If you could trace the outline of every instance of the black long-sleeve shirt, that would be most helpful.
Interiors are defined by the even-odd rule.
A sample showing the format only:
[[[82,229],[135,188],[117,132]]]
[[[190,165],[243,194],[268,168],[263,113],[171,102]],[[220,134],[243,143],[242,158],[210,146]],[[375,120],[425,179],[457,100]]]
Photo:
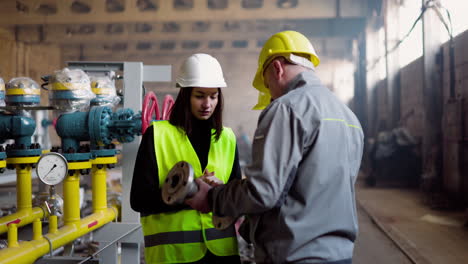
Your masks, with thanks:
[[[141,213],[143,216],[146,215],[177,211],[184,209],[191,209],[188,205],[184,204],[176,205],[166,205],[162,199],[159,182],[158,170],[154,146],[154,135],[153,128],[149,127],[143,135],[139,148],[135,164],[130,196],[130,203],[133,210]],[[205,123],[206,121],[195,120],[192,133],[189,137],[191,143],[200,161],[202,170],[204,170],[208,162],[208,157],[211,141],[211,128]],[[241,170],[239,164],[238,151],[236,146],[235,156],[229,181],[236,179],[241,179]]]

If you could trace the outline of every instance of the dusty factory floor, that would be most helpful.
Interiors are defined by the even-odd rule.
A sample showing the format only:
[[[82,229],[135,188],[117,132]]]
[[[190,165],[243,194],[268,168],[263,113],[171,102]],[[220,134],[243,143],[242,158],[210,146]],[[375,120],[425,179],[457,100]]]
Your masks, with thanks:
[[[357,192],[358,208],[360,219],[360,232],[356,246],[354,264],[387,263],[419,263],[423,264],[468,263],[468,230],[466,213],[459,211],[447,211],[431,210],[424,201],[424,197],[419,190],[396,187],[366,187],[360,180],[357,185]]]

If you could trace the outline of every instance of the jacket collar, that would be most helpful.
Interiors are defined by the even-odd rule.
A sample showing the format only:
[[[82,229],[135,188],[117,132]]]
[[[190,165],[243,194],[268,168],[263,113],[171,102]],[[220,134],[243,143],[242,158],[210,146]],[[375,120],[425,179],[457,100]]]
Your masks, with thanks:
[[[308,70],[310,71],[305,71],[301,73],[299,73],[296,77],[291,80],[286,89],[285,94],[293,90],[304,86],[307,85],[315,86],[316,85],[321,85],[321,82],[317,75],[313,70]]]

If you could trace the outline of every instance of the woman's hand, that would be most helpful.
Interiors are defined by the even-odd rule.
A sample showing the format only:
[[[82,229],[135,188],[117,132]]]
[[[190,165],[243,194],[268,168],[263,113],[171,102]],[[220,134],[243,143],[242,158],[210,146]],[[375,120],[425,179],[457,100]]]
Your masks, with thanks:
[[[224,184],[221,180],[216,177],[214,172],[210,172],[207,170],[205,170],[203,175],[199,178],[211,186],[214,187]]]

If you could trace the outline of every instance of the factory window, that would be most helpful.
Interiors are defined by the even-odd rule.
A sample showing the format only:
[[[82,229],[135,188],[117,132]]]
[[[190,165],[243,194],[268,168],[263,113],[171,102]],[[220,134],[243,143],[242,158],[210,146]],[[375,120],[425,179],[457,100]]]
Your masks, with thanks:
[[[224,42],[220,40],[215,40],[217,41],[210,41],[208,44],[208,48],[213,49],[219,49],[223,47],[224,43]]]
[[[16,10],[20,13],[28,13],[29,11],[29,7],[27,5],[20,1],[16,1]]]
[[[180,30],[180,25],[175,22],[168,22],[163,24],[163,28],[162,31],[165,32],[179,32]]]
[[[228,21],[224,22],[223,26],[223,30],[226,31],[232,31],[239,30],[240,28],[240,23],[235,21]]]
[[[468,20],[466,17],[466,12],[468,9],[468,1],[452,0],[442,0],[441,3],[440,13],[441,13],[444,20],[450,28],[450,21],[451,20],[452,24],[453,36],[455,36],[462,33],[468,29]],[[443,34],[443,39],[448,40],[450,35],[447,34]],[[450,16],[450,20],[449,19],[449,14]]]
[[[124,26],[121,24],[108,24],[106,27],[106,33],[111,34],[120,34],[124,32]]]
[[[136,48],[139,50],[147,50],[151,49],[152,45],[150,42],[139,42],[138,44],[137,42]]]
[[[258,40],[256,45],[258,46],[256,47],[261,47],[259,48],[263,47],[264,43],[265,45],[266,40],[262,39],[264,40]]]
[[[159,6],[159,2],[156,0],[137,0],[136,4],[138,9],[141,11],[154,11],[158,10]]]
[[[153,28],[151,24],[145,23],[138,23],[136,24],[135,25],[135,32],[140,33],[146,33],[152,31]]]
[[[200,42],[198,41],[184,41],[182,44],[182,48],[185,49],[195,49],[199,47],[200,46]]]
[[[422,30],[422,23],[418,22],[411,33],[410,33],[406,39],[403,39],[410,30],[416,20],[419,16],[421,11],[421,1],[404,1],[399,10],[399,33],[400,39],[403,41],[399,47],[398,51],[399,57],[399,63],[401,67],[403,67],[423,55]]]
[[[246,48],[248,45],[248,41],[244,40],[236,40],[232,42],[232,47],[237,48]]]
[[[368,38],[367,42],[373,42],[367,46],[367,56],[368,60],[367,67],[368,74],[367,75],[367,80],[369,84],[369,88],[371,89],[375,88],[375,84],[380,81],[386,78],[386,74],[385,48],[385,31],[383,26],[377,31],[370,32],[367,34]]]
[[[228,0],[208,0],[207,3],[208,8],[211,9],[223,9],[227,8],[228,2]]]
[[[192,24],[192,31],[197,32],[206,32],[208,31],[210,27],[210,23],[209,22],[201,21],[197,21]]]
[[[57,7],[56,5],[52,3],[48,4],[46,3],[42,3],[44,4],[40,4],[36,11],[38,13],[42,15],[52,15],[57,13]]]
[[[277,6],[280,8],[293,8],[297,7],[298,3],[298,0],[278,0],[277,2]]]
[[[91,10],[91,6],[89,2],[87,1],[80,0],[76,0],[74,1],[73,1],[70,7],[72,13],[82,14],[89,13]]]
[[[109,45],[105,45],[103,46],[104,50],[119,51],[123,51],[127,50],[127,44],[125,43],[114,43],[116,44]]]
[[[92,34],[96,32],[96,28],[95,25],[89,24],[85,24],[81,25],[77,25],[67,26],[66,30],[66,34],[68,35],[72,35],[76,34],[85,35]]]
[[[175,47],[175,42],[171,41],[164,41],[160,43],[160,49],[163,50],[173,50]]]
[[[261,8],[263,5],[263,0],[242,0],[242,8],[249,9],[254,9]]]
[[[113,13],[122,12],[125,10],[125,1],[123,0],[106,0],[106,8],[107,12]]]
[[[174,0],[173,3],[173,5],[174,9],[179,10],[185,10],[192,9],[194,5],[194,1],[192,0]]]

